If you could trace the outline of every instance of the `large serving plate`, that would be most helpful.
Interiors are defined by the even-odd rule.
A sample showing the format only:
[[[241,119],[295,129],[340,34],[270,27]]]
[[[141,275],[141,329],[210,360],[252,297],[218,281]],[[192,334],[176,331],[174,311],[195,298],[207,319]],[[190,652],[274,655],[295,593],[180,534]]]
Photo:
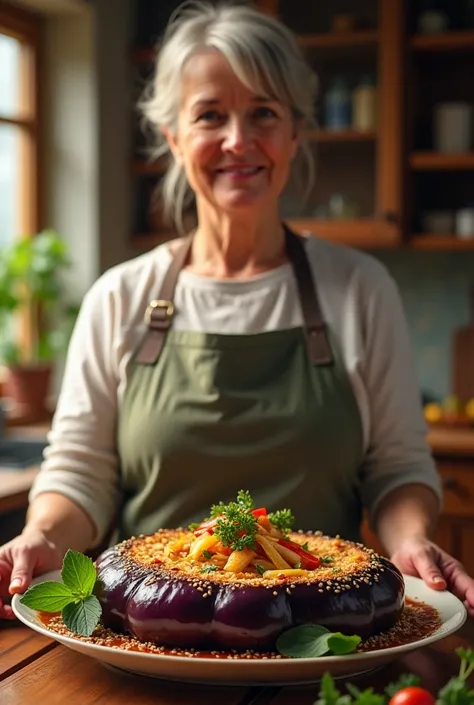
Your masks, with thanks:
[[[74,638],[57,634],[42,623],[35,611],[20,603],[20,595],[14,595],[12,602],[13,611],[22,622],[36,631],[59,642],[72,649],[114,667],[131,672],[164,679],[201,683],[245,685],[261,685],[265,684],[284,685],[310,684],[319,680],[326,670],[336,677],[356,675],[381,666],[408,652],[431,644],[457,631],[465,622],[467,614],[463,603],[448,591],[434,591],[426,586],[422,580],[409,576],[404,576],[407,596],[425,603],[437,609],[441,617],[441,625],[434,634],[405,645],[358,654],[304,659],[275,659],[257,660],[225,658],[221,659],[164,655],[123,650],[84,642]],[[61,580],[60,571],[53,571],[35,579],[33,584],[47,580]]]

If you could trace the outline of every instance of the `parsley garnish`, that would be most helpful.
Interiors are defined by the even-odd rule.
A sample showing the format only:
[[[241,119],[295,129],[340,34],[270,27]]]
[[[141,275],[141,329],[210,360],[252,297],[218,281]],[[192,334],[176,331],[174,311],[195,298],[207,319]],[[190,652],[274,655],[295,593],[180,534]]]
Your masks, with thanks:
[[[213,565],[206,566],[200,570],[200,573],[207,574],[205,573],[210,573],[218,570],[218,566],[211,564]]]
[[[294,565],[294,569],[301,569],[301,561],[300,561]]]
[[[309,546],[308,541],[306,541],[302,546],[302,547],[304,550],[308,550]]]
[[[200,525],[199,523],[192,523],[188,525],[189,530],[190,530],[194,532]]]
[[[203,549],[202,554],[206,559],[210,559],[214,556],[213,555],[210,551],[206,550],[204,550]]]
[[[286,533],[290,531],[292,527],[295,519],[290,509],[282,509],[268,514],[268,518],[271,523],[278,529],[284,533]]]
[[[260,565],[259,564],[255,564],[255,567],[257,571],[260,575],[263,575],[265,573],[265,569]]]
[[[223,508],[221,514],[217,519],[216,525],[213,532],[217,536],[224,546],[229,547],[233,550],[242,550],[247,547],[251,549],[255,547],[255,538],[257,531],[257,519],[250,513],[243,506],[237,502],[231,502]]]
[[[253,509],[255,505],[249,491],[247,490],[239,490],[237,496],[237,503],[241,506],[249,511]]]
[[[329,564],[334,562],[334,558],[330,556],[325,556],[320,558],[321,563],[325,564]]]

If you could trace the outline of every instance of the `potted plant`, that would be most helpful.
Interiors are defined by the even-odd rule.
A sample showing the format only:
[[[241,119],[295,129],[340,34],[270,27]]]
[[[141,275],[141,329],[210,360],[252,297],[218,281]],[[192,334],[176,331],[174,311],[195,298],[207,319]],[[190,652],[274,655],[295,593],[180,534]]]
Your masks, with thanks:
[[[33,237],[21,239],[0,249],[0,361],[8,371],[5,383],[5,395],[15,403],[15,413],[24,418],[35,420],[44,418],[52,371],[57,358],[65,352],[78,310],[78,306],[67,301],[62,284],[62,274],[71,265],[67,245],[54,230],[48,229]]]

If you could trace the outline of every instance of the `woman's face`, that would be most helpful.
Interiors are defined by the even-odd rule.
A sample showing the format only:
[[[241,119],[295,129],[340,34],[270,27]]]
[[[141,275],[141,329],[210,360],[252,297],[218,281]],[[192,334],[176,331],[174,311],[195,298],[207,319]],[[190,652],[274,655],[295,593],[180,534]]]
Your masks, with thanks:
[[[239,80],[222,54],[212,49],[193,56],[185,66],[182,81],[182,98],[176,135],[165,132],[176,159],[184,168],[189,182],[199,201],[204,200],[218,209],[231,212],[239,209],[266,208],[274,206],[287,181],[290,163],[296,152],[297,142],[294,123],[289,106],[284,105],[266,95],[256,95]]]

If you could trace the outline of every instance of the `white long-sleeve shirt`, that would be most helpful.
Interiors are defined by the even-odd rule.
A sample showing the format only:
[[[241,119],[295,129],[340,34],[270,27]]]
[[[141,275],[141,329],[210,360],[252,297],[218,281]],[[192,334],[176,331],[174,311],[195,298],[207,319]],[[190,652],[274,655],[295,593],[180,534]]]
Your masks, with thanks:
[[[362,500],[371,515],[388,492],[406,483],[421,483],[431,487],[441,499],[441,487],[434,463],[425,440],[426,432],[408,332],[398,291],[386,269],[374,257],[312,237],[305,243],[324,318],[340,348],[362,419],[365,458],[362,470]],[[100,540],[110,523],[118,500],[119,462],[116,437],[117,417],[127,384],[131,355],[145,331],[144,312],[150,300],[158,297],[162,279],[172,258],[166,243],[145,254],[110,269],[97,280],[85,296],[70,344],[61,390],[41,470],[30,492],[30,502],[41,492],[52,491],[64,494],[84,509],[97,527],[96,542]],[[290,263],[266,273],[244,280],[220,280],[198,276],[185,270],[179,275],[175,295],[174,328],[226,334],[244,334],[302,326],[302,316],[296,285]]]

